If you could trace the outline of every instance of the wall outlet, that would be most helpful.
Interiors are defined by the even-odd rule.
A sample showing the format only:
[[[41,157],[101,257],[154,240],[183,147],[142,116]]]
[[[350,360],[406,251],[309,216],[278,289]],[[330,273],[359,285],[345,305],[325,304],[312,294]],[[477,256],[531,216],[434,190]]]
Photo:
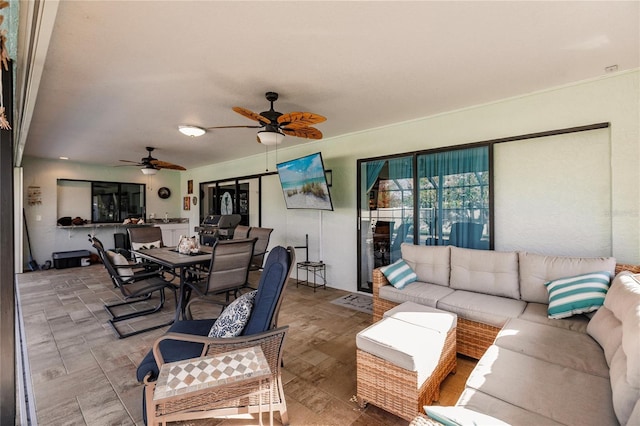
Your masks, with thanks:
[[[36,221],[40,221],[42,220],[42,216],[40,215],[36,215]]]

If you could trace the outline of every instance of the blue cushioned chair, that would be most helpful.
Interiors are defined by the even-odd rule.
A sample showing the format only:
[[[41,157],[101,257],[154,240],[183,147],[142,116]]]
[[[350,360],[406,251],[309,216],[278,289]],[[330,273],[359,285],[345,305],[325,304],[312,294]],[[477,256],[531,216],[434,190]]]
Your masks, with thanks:
[[[261,345],[272,370],[274,386],[272,396],[275,411],[279,411],[283,424],[288,424],[288,419],[280,375],[280,368],[282,344],[286,327],[279,328],[280,332],[276,334],[277,320],[283,294],[295,260],[294,248],[278,246],[269,253],[259,282],[253,309],[241,336],[232,338],[212,338],[206,337],[216,319],[194,320],[184,320],[175,322],[169,329],[167,333],[155,342],[153,348],[144,358],[137,370],[137,379],[145,384],[145,393],[152,392],[161,364],[182,360],[212,355],[233,349]],[[246,412],[258,412],[258,405],[242,403]],[[146,422],[146,408],[144,410]]]

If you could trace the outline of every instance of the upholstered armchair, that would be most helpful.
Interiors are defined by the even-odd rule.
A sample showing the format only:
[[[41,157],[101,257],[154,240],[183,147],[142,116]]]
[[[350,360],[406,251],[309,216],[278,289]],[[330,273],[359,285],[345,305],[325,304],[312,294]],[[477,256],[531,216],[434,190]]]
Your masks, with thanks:
[[[272,399],[274,410],[279,412],[283,424],[288,424],[288,417],[280,373],[283,340],[287,327],[277,328],[277,321],[283,295],[295,261],[295,250],[291,247],[286,248],[279,246],[269,252],[254,298],[253,305],[245,325],[238,336],[221,338],[215,337],[208,337],[218,319],[183,320],[175,322],[166,334],[156,341],[139,366],[137,372],[137,379],[145,384],[144,411],[151,398],[161,366],[167,363],[216,354],[233,349],[256,346],[260,346],[267,358],[272,375]],[[215,398],[193,409],[199,418],[206,417],[211,409],[211,416],[217,412],[253,413],[266,410],[265,401],[261,399],[236,400],[229,402],[216,401]],[[231,305],[221,315],[225,314]]]

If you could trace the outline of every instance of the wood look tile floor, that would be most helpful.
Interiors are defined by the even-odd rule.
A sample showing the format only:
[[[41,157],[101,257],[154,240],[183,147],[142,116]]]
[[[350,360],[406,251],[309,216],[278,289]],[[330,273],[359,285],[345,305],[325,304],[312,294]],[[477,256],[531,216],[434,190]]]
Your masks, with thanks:
[[[38,424],[43,425],[142,425],[142,385],[136,381],[136,367],[157,337],[164,333],[167,327],[119,340],[107,323],[108,315],[102,305],[121,298],[101,264],[85,267],[32,272],[17,275]],[[362,409],[352,400],[356,392],[355,335],[371,323],[371,315],[329,303],[348,292],[330,288],[316,290],[303,286],[296,287],[295,280],[290,280],[284,298],[278,323],[290,326],[284,353],[283,383],[291,425],[405,425],[409,422],[370,405]],[[448,377],[442,385],[439,404],[453,405],[462,391],[467,378],[476,361],[459,356],[457,373]],[[119,327],[134,329],[167,321],[174,313],[174,304],[169,295],[169,301],[159,313],[131,320]],[[234,425],[257,424],[258,418],[211,419],[180,423],[184,425]],[[250,281],[257,283],[259,276],[254,274]]]

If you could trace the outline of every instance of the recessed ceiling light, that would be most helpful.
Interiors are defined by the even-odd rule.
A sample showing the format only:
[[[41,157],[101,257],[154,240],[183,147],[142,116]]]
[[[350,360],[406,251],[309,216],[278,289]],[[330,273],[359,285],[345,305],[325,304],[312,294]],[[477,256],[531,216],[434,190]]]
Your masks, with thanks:
[[[59,159],[64,160],[69,160],[69,157],[61,156],[60,155]]]
[[[201,136],[206,133],[205,129],[197,126],[187,125],[180,125],[179,127],[178,125],[178,130],[183,134],[192,137],[196,137]]]

